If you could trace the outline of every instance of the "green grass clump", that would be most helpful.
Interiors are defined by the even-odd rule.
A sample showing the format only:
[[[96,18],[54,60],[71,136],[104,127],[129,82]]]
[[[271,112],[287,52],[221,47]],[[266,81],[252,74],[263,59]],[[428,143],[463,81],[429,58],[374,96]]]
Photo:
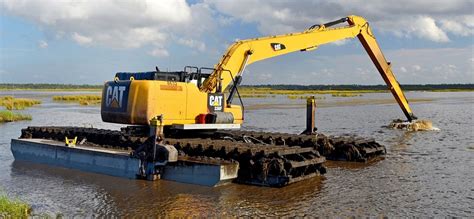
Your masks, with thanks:
[[[12,96],[4,96],[0,97],[0,106],[4,106],[7,110],[20,110],[24,109],[28,107],[31,107],[38,104],[41,104],[41,101],[39,100],[23,98],[15,98]]]
[[[266,98],[273,97],[271,98],[275,97],[275,95],[259,94],[254,94],[247,93],[239,95],[242,97],[240,98]]]
[[[331,97],[351,97],[362,96],[362,94],[354,93],[335,93],[331,95],[333,96]]]
[[[99,100],[80,100],[79,103],[81,105],[97,105],[101,103],[101,102],[100,98]]]
[[[32,119],[31,115],[22,114],[18,113],[15,113],[9,110],[0,110],[0,123],[17,121],[24,120],[30,120]]]
[[[83,100],[101,100],[101,96],[99,95],[66,95],[62,96],[53,96],[53,100],[56,101],[70,101],[77,102]]]
[[[27,203],[17,199],[13,199],[9,198],[6,194],[2,193],[0,193],[0,218],[27,218],[29,214],[30,216],[31,210],[31,208]]]
[[[358,90],[355,92],[352,90],[286,90],[282,89],[280,90],[268,88],[252,88],[244,87],[239,89],[240,93],[242,97],[265,97],[279,95],[286,95],[290,99],[306,99],[310,96],[319,95],[323,95],[328,94],[334,97],[349,97],[362,96],[362,93],[371,93],[388,92],[385,90]],[[325,99],[325,97],[316,97],[316,99]]]
[[[287,98],[290,99],[307,99],[312,96],[302,95],[287,95]],[[315,99],[325,99],[325,97],[323,96],[315,96]]]
[[[66,102],[75,102],[80,104],[81,105],[93,105],[100,104],[101,102],[101,96],[99,95],[65,95],[63,96],[53,96],[53,100],[55,101]]]
[[[306,95],[323,94],[334,94],[355,93],[372,93],[387,92],[387,90],[357,90],[357,92],[355,92],[352,90],[285,90],[281,90],[266,88],[250,88],[244,87],[239,89],[241,95],[248,95],[246,94],[255,95],[303,95],[308,94]]]

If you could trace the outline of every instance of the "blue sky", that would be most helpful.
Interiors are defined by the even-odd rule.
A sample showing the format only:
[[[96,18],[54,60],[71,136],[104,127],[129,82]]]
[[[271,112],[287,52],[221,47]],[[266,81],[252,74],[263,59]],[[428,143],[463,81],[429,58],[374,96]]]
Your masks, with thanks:
[[[0,8],[0,83],[52,83],[99,84],[114,77],[115,72],[126,71],[149,71],[158,66],[163,70],[180,70],[187,65],[212,67],[234,40],[299,31],[317,23],[322,23],[352,14],[356,14],[367,18],[388,60],[392,62],[393,69],[400,83],[405,84],[424,83],[474,83],[474,47],[474,2],[459,0],[433,1],[421,0],[414,2],[406,0],[392,1],[353,0],[349,2],[341,0],[331,1],[263,1],[257,0],[151,1],[116,1],[112,0],[90,1],[22,0],[1,0]],[[322,46],[313,52],[295,53],[252,64],[246,70],[243,84],[383,84],[382,80],[357,39]]]

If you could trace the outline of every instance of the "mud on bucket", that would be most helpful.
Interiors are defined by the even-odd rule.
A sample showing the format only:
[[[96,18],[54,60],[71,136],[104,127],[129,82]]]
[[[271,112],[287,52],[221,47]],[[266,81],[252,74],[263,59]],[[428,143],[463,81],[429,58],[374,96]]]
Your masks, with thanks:
[[[439,131],[439,129],[435,127],[433,127],[432,122],[428,120],[414,120],[410,122],[411,121],[404,121],[400,119],[396,119],[391,122],[389,126],[390,128],[397,129],[412,131]]]

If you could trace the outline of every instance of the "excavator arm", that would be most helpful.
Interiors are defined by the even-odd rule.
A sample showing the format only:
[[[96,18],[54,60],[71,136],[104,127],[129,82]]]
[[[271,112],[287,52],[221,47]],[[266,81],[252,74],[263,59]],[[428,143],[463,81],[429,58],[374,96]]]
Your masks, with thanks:
[[[316,49],[320,45],[325,44],[345,39],[358,37],[379,72],[409,121],[416,119],[411,110],[407,100],[388,63],[379,47],[367,21],[363,18],[358,16],[348,16],[348,17],[321,25],[314,25],[302,32],[293,33],[282,35],[265,37],[238,41],[231,45],[221,59],[210,76],[204,82],[200,89],[203,92],[207,92],[220,91],[232,84],[235,88],[239,83],[246,66],[255,62],[277,56],[297,51],[308,51]],[[349,24],[347,26],[332,28],[329,27],[346,22]],[[230,100],[234,94],[231,90]]]
[[[387,62],[372,32],[368,22],[364,19],[356,16],[352,16],[352,19],[348,19],[348,23],[351,25],[358,25],[363,24],[360,32],[357,36],[360,41],[374,64],[384,80],[403,112],[409,121],[416,120],[417,118],[412,112],[409,105],[407,100],[402,90],[391,69],[390,62]]]

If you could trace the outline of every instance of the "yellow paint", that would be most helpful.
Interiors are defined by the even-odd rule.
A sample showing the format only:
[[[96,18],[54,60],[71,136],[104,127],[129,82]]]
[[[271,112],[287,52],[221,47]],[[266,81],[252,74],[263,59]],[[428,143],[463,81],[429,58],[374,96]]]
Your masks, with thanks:
[[[186,120],[186,104],[187,96],[186,91],[181,88],[187,86],[187,84],[182,82],[178,82],[174,89],[170,89],[170,85],[166,81],[144,80],[135,80],[131,82],[129,94],[127,114],[130,116],[130,124],[148,124],[151,119],[156,116],[162,114],[164,115],[164,124],[168,125],[176,122],[173,121],[182,121]]]
[[[285,54],[298,51],[307,51],[315,49],[321,45],[345,39],[358,37],[367,52],[392,93],[409,120],[411,120],[415,118],[403,93],[387,61],[383,55],[367,21],[361,17],[352,15],[347,17],[349,25],[336,28],[326,28],[323,25],[313,29],[309,29],[302,32],[238,41],[231,45],[216,66],[216,70],[211,75],[204,83],[201,89],[204,92],[210,92],[214,91],[218,82],[218,76],[221,75],[222,81],[222,87],[225,88],[233,81],[229,73],[223,70],[230,70],[234,76],[245,66],[258,61]],[[282,44],[286,47],[285,49],[275,50],[271,47],[271,43],[277,43]],[[249,52],[253,54],[246,60],[247,55]]]
[[[172,85],[160,85],[160,89],[163,90],[171,90],[178,91],[182,91],[182,86]]]
[[[323,25],[300,32],[282,35],[265,37],[238,41],[231,45],[215,67],[216,69],[204,83],[200,90],[194,83],[147,80],[131,80],[128,107],[124,117],[122,112],[122,120],[116,118],[116,122],[134,124],[148,124],[151,119],[160,114],[164,115],[164,125],[177,124],[195,124],[197,115],[208,113],[207,104],[208,93],[216,91],[219,76],[223,90],[232,83],[232,78],[228,71],[229,69],[234,77],[248,65],[258,61],[298,51],[307,51],[315,49],[321,45],[340,40],[358,37],[405,114],[409,120],[415,118],[412,113],[407,101],[397,81],[379,47],[368,24],[364,18],[356,16],[348,16],[348,25],[336,28],[327,28]],[[238,105],[231,106],[224,106],[224,111],[232,113],[236,123],[243,123],[242,108]]]
[[[72,139],[68,139],[68,137],[65,137],[65,145],[69,147],[75,147],[77,140],[77,136]]]
[[[144,124],[149,125],[151,120],[158,115],[164,114],[163,125],[180,124],[195,124],[197,117],[201,114],[208,114],[207,103],[208,94],[204,92],[200,92],[196,85],[191,83],[175,82],[175,85],[169,85],[167,81],[144,80],[135,80],[131,82],[130,87],[127,109],[126,113],[115,113],[114,115],[121,118],[117,118],[112,122],[132,124]],[[233,113],[235,119],[234,123],[241,124],[243,120],[242,115],[242,108],[238,105],[234,105],[227,107],[224,104],[224,111]]]

